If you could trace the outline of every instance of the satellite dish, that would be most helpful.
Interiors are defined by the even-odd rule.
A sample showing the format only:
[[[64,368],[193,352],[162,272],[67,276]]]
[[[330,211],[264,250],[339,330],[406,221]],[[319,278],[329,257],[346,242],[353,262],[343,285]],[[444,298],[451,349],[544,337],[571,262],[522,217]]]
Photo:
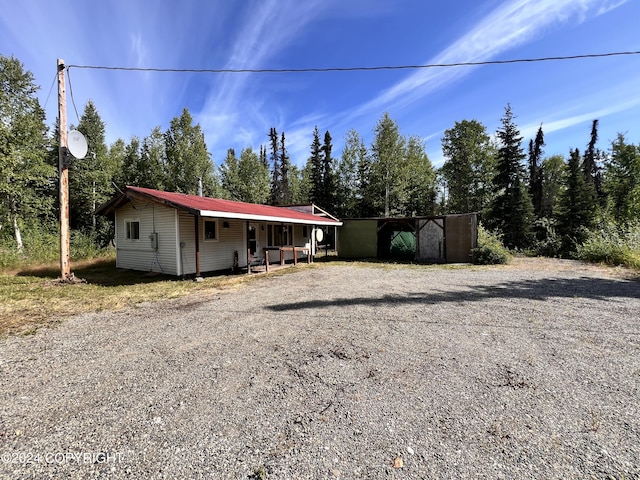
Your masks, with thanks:
[[[324,238],[324,234],[323,230],[319,229],[316,229],[315,235],[317,243],[318,242],[322,242],[323,238]]]
[[[67,149],[74,157],[78,159],[82,159],[86,156],[88,149],[87,141],[82,133],[76,130],[73,130],[68,133]]]

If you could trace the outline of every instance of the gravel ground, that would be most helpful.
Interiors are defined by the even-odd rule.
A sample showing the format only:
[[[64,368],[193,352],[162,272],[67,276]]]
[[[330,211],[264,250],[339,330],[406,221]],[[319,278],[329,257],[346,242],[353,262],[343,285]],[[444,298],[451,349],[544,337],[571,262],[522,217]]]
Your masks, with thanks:
[[[287,275],[260,278],[231,291],[145,305],[119,312],[80,315],[33,336],[0,338],[0,478],[239,478],[244,479],[523,478],[640,478],[640,282],[572,262],[529,262],[523,266],[486,268],[347,266],[300,267]]]

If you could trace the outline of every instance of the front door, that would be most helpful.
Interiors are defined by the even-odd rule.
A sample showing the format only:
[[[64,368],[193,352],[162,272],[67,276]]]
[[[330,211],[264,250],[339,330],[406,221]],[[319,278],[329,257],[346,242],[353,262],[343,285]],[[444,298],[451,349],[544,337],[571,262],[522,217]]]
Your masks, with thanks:
[[[259,224],[249,224],[249,247],[251,256],[256,256],[256,252],[257,252],[259,248],[258,234]]]

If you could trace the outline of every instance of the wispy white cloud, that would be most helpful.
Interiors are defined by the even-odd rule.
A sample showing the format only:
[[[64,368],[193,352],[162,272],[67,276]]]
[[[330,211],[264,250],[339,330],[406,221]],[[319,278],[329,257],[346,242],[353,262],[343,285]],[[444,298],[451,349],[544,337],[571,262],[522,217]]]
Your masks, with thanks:
[[[542,124],[543,130],[545,134],[549,134],[573,127],[574,126],[587,123],[595,119],[601,119],[611,115],[626,111],[636,107],[640,105],[640,98],[633,98],[630,100],[619,102],[606,107],[574,115],[560,117]],[[521,127],[520,132],[525,139],[534,137],[541,123],[531,123]]]
[[[331,6],[334,2],[325,0],[312,0],[301,2],[294,0],[269,0],[253,4],[242,14],[246,22],[237,30],[225,69],[240,69],[259,68],[275,57],[293,41],[309,23],[320,18]],[[256,91],[256,75],[248,74],[224,74],[219,76],[197,118],[206,134],[208,144],[214,148],[221,142],[228,142],[232,138],[238,141],[255,138],[262,144],[268,129],[264,116],[256,109],[254,104],[260,101]],[[250,135],[251,127],[260,134]],[[242,134],[236,134],[242,128]]]
[[[595,16],[620,6],[625,1],[579,0],[513,0],[502,5],[482,20],[470,31],[438,55],[430,60],[426,64],[445,64],[465,62],[476,62],[496,59],[498,55],[543,35],[548,31],[566,23],[573,19],[574,23],[582,23],[591,14]],[[373,113],[379,114],[382,110],[406,106],[425,96],[470,74],[476,67],[459,67],[455,68],[437,68],[420,70],[382,92],[377,96],[347,114],[345,120],[350,121],[354,118]]]
[[[130,33],[130,51],[135,63],[135,66],[140,68],[148,66],[148,50],[144,44],[141,33]]]
[[[617,1],[613,1],[605,2],[600,8],[597,13],[597,15],[600,15],[605,14],[612,10],[621,6],[629,1],[630,0],[621,0]]]

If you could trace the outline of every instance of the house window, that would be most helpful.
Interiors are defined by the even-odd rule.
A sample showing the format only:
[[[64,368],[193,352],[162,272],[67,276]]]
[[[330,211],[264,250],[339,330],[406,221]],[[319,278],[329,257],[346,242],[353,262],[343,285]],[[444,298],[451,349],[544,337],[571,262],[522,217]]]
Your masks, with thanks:
[[[140,220],[125,220],[126,238],[128,240],[140,240]]]
[[[294,243],[292,241],[293,233],[293,225],[268,225],[267,233],[269,246],[290,246]]]
[[[218,234],[218,229],[217,220],[204,220],[204,241],[217,241],[218,239],[217,232]]]

